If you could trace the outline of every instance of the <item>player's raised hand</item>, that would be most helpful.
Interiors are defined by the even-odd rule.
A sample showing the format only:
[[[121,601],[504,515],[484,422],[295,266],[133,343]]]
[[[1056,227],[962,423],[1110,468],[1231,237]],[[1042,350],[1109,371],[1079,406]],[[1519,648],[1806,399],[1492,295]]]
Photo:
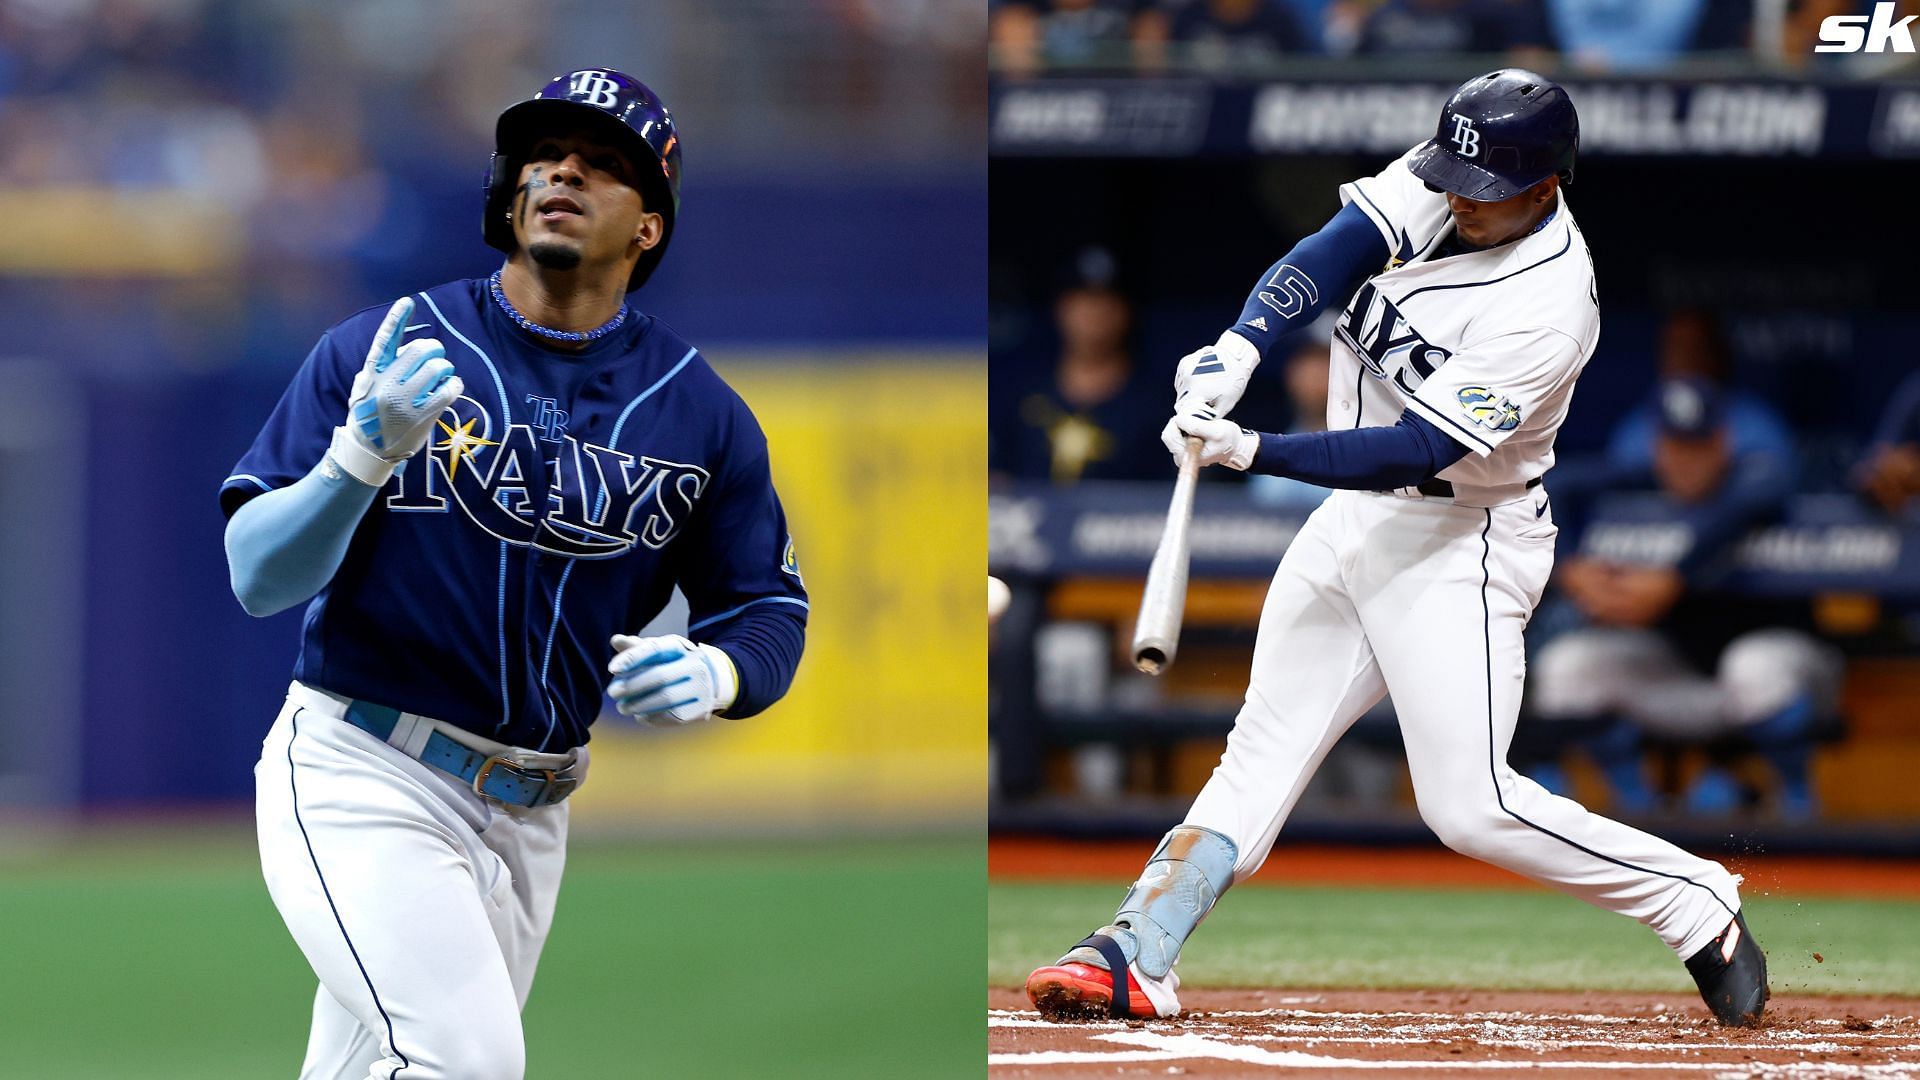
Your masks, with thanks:
[[[1252,343],[1231,331],[1225,331],[1215,344],[1188,354],[1177,363],[1175,373],[1176,411],[1186,412],[1197,406],[1205,406],[1218,416],[1226,416],[1239,401],[1260,359],[1259,351]]]
[[[438,339],[423,338],[401,344],[406,324],[415,307],[412,298],[402,298],[392,306],[376,332],[364,364],[352,385],[347,422],[336,430],[329,455],[345,472],[374,487],[385,483],[397,465],[418,451],[430,435],[435,421],[463,392],[464,386]]]
[[[738,692],[738,677],[731,659],[720,648],[675,635],[645,638],[615,634],[610,641],[617,653],[607,667],[614,678],[607,689],[620,712],[655,726],[681,725],[707,720],[733,702]]]
[[[1187,453],[1187,437],[1198,437],[1204,440],[1199,463],[1203,466],[1223,463],[1235,469],[1244,471],[1250,465],[1259,446],[1259,435],[1241,428],[1230,420],[1219,418],[1203,407],[1193,412],[1178,414],[1168,421],[1161,434],[1162,441],[1174,456],[1176,465],[1183,464]]]

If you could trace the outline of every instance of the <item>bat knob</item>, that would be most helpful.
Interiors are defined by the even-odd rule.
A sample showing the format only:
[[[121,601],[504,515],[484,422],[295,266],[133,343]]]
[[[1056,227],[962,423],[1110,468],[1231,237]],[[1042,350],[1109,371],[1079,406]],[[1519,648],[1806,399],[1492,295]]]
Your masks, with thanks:
[[[1168,658],[1164,650],[1156,646],[1145,646],[1136,651],[1134,660],[1137,669],[1148,675],[1159,675],[1165,668]]]

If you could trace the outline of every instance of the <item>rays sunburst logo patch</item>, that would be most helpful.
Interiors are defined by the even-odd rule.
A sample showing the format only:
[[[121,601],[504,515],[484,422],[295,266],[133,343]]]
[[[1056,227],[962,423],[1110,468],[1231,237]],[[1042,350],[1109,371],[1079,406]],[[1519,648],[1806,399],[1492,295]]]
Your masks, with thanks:
[[[793,539],[789,535],[784,550],[781,566],[781,570],[799,580],[804,584],[799,568]]]
[[[1505,431],[1513,429],[1521,423],[1522,417],[1520,407],[1508,399],[1483,386],[1466,386],[1457,391],[1457,400],[1476,425],[1496,431]]]

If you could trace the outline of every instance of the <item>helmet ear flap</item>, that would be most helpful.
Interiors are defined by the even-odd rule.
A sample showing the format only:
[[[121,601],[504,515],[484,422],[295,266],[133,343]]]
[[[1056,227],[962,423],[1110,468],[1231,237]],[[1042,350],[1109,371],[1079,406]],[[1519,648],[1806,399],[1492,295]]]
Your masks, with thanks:
[[[510,157],[496,151],[491,156],[489,166],[489,190],[499,193],[505,193],[510,190],[512,178],[511,173],[514,169],[514,163]]]
[[[512,156],[497,151],[492,154],[486,172],[484,198],[483,238],[489,246],[511,253],[515,245],[511,224],[506,216],[510,211],[515,177],[520,166]]]

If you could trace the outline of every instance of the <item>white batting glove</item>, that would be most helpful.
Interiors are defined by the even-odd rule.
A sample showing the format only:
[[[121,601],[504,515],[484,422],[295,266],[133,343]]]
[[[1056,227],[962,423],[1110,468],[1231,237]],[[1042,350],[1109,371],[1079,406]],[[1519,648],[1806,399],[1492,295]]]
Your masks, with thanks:
[[[712,718],[734,702],[738,692],[738,675],[732,661],[722,649],[677,635],[644,638],[615,634],[610,641],[617,653],[607,667],[615,677],[608,687],[608,694],[615,699],[618,711],[653,726],[688,725]]]
[[[412,298],[403,298],[390,308],[374,337],[365,363],[352,384],[347,421],[335,430],[328,455],[337,466],[360,481],[376,488],[386,483],[398,465],[419,450],[429,436],[436,420],[465,390],[439,340],[426,338],[400,344],[406,323],[415,308]]]
[[[1225,416],[1237,404],[1260,361],[1259,351],[1251,342],[1230,330],[1222,333],[1215,344],[1186,355],[1177,363],[1174,381],[1177,411],[1186,412],[1194,404],[1203,404],[1219,416]]]
[[[1201,466],[1225,464],[1234,469],[1244,471],[1250,466],[1259,448],[1259,436],[1228,420],[1214,417],[1205,412],[1173,416],[1162,432],[1162,440],[1173,455],[1177,466],[1184,463],[1187,453],[1186,439],[1190,436],[1196,436],[1204,440],[1199,461]]]

